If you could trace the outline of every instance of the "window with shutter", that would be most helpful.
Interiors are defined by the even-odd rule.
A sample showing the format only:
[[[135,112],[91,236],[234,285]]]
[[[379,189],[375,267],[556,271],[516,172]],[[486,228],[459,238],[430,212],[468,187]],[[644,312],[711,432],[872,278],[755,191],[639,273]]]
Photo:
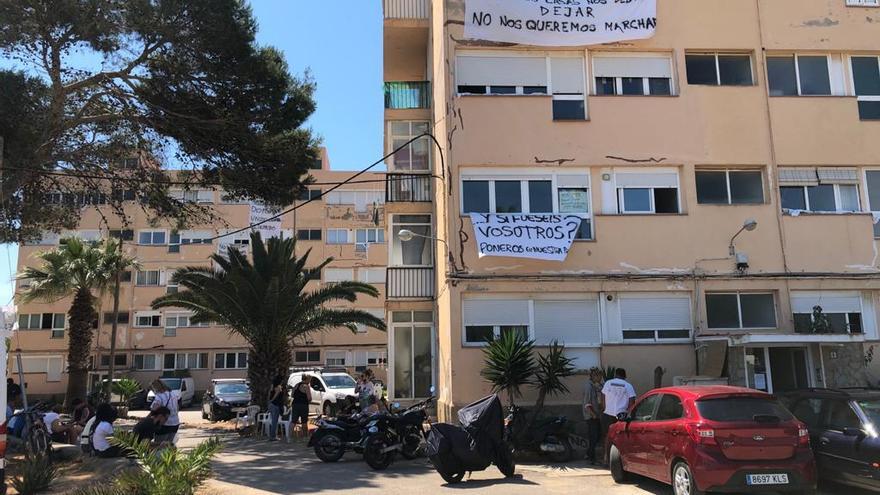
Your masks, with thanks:
[[[619,304],[624,341],[648,341],[657,342],[675,340],[688,340],[691,336],[692,323],[690,298],[685,295],[661,295],[647,294],[641,295],[629,294],[619,296]]]

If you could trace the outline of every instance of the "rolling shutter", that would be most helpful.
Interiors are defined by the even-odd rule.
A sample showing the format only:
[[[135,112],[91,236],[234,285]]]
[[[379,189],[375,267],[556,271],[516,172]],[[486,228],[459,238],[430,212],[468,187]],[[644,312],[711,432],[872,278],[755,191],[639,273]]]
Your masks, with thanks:
[[[547,86],[547,70],[545,57],[520,56],[516,57],[492,56],[458,56],[457,61],[458,72],[457,79],[457,85],[479,86],[496,85],[529,86]]]
[[[670,58],[662,57],[609,57],[597,56],[593,58],[594,77],[627,77],[642,78],[646,77],[657,78],[672,78]]]
[[[551,59],[551,72],[552,92],[555,94],[584,94],[584,67],[582,58],[562,57],[555,57]]]
[[[534,333],[537,345],[550,345],[554,339],[567,346],[601,345],[601,330],[599,313],[598,300],[592,300],[568,301],[535,301],[534,311],[535,327]]]
[[[814,306],[821,306],[824,313],[862,313],[861,297],[859,293],[855,292],[792,292],[791,301],[793,313],[797,313],[812,314]]]
[[[463,301],[463,319],[465,325],[530,325],[529,300],[515,300],[471,299]]]
[[[692,329],[690,306],[690,299],[685,296],[651,296],[643,297],[621,296],[619,300],[620,304],[621,322],[623,330],[663,330]]]
[[[617,187],[644,188],[644,187],[675,188],[678,186],[678,175],[675,173],[618,173],[615,177]]]

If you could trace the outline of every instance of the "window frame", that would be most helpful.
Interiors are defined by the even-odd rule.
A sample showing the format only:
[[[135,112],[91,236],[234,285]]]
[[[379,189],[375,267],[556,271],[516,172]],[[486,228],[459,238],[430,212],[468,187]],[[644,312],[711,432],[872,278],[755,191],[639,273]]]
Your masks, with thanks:
[[[156,371],[160,370],[158,354],[152,353],[135,353],[132,357],[132,366],[135,371]],[[144,367],[146,359],[150,355],[153,359],[153,368],[148,368]],[[141,364],[140,368],[138,365],[138,358],[140,358]]]
[[[321,228],[313,229],[307,228],[305,229],[297,229],[295,234],[298,241],[308,242],[309,241],[323,241],[323,232]],[[301,236],[304,232],[305,236]]]
[[[673,53],[647,52],[621,52],[609,51],[605,52],[599,51],[590,53],[589,74],[587,85],[590,96],[648,96],[661,97],[678,96],[680,86],[676,80],[676,69]],[[667,95],[656,94],[651,94],[650,89],[650,80],[655,78],[648,76],[641,77],[642,81],[643,93],[640,95],[624,95],[622,91],[622,81],[623,77],[617,76],[613,78],[615,82],[614,94],[599,94],[597,80],[595,65],[596,60],[604,58],[654,58],[668,60],[670,72],[669,83],[670,93]]]
[[[626,345],[665,344],[670,344],[693,343],[695,336],[695,332],[693,322],[693,304],[690,293],[680,292],[663,293],[659,292],[634,292],[632,293],[618,293],[617,298],[618,302],[617,307],[617,316],[620,327],[621,337],[621,344]],[[691,325],[686,328],[671,327],[665,328],[642,329],[626,328],[623,322],[623,305],[620,301],[627,299],[656,299],[658,298],[667,299],[671,298],[687,300],[688,304],[688,319]],[[626,332],[636,332],[634,331],[646,332],[651,331],[654,333],[654,337],[650,339],[646,338],[626,338]],[[661,333],[666,332],[676,332],[687,331],[689,337],[660,338]]]
[[[596,240],[593,199],[593,191],[592,178],[589,169],[567,169],[529,172],[516,170],[491,168],[485,169],[464,169],[460,174],[459,181],[459,215],[469,217],[471,213],[484,213],[482,212],[469,212],[465,210],[464,186],[465,182],[488,182],[489,209],[488,214],[527,214],[542,215],[546,214],[579,216],[590,223],[590,238],[578,238],[574,241],[591,242]],[[497,201],[496,182],[519,182],[521,213],[497,213]],[[548,180],[551,184],[551,212],[531,212],[531,204],[529,182],[544,182]],[[582,190],[586,188],[587,212],[560,212],[559,195],[562,190]],[[580,185],[576,186],[560,185],[560,178],[573,176],[586,178],[586,186]]]
[[[321,363],[321,355],[322,353],[320,349],[307,349],[303,350],[294,350],[294,363],[303,364],[310,364]],[[306,360],[301,360],[297,359],[297,355],[301,353],[306,354]],[[309,359],[309,356],[316,353],[318,358],[314,360]]]
[[[218,369],[227,370],[233,370],[248,369],[248,353],[239,351],[230,351],[222,352],[223,351],[213,353],[214,361],[213,369],[218,370]],[[228,367],[225,365],[230,354],[235,355],[235,367]],[[217,366],[217,357],[223,355],[223,366]],[[242,361],[244,361],[244,365],[242,367]],[[242,354],[244,357],[242,360]]]
[[[428,133],[431,131],[431,122],[428,120],[388,120],[386,130],[386,145],[389,154],[397,148],[394,145],[395,140],[404,140],[408,141],[422,134],[416,134],[413,129],[415,124],[425,124]],[[388,171],[393,172],[430,173],[433,167],[432,158],[433,154],[429,145],[427,156],[427,168],[423,169],[412,169],[413,157],[412,145],[420,141],[416,140],[397,152],[399,153],[406,153],[409,160],[410,168],[401,168],[397,166],[396,153],[388,158],[389,162],[387,164]],[[405,135],[395,134],[393,129],[395,124],[406,123],[408,128],[408,133]],[[427,140],[429,139],[426,135],[423,139]]]
[[[878,58],[878,68],[880,68],[880,55],[862,54],[858,55],[850,54],[847,57],[846,69],[849,74],[849,84],[852,92],[858,102],[875,102],[880,106],[880,95],[858,95],[856,92],[855,72],[853,68],[853,58]],[[860,113],[860,120],[871,121],[876,121],[879,119],[862,119]]]
[[[776,293],[772,291],[721,291],[717,292],[705,292],[704,299],[706,303],[706,328],[711,330],[730,331],[757,330],[775,330],[779,328],[779,305],[777,299]],[[747,327],[743,326],[742,295],[769,295],[773,303],[774,317],[775,325],[772,327]],[[723,295],[735,295],[737,299],[737,310],[739,327],[711,327],[709,323],[708,304],[708,296],[721,296]]]
[[[348,351],[333,349],[325,350],[324,355],[324,365],[328,367],[334,366],[339,367],[348,367]],[[337,362],[341,359],[341,363]]]
[[[138,328],[162,328],[163,321],[161,312],[154,312],[150,311],[148,312],[144,312],[141,314],[137,314],[140,312],[135,312],[134,317],[134,323],[131,327]],[[150,325],[142,325],[139,318],[150,318]],[[157,324],[153,324],[154,321]]]
[[[768,95],[773,98],[786,97],[817,97],[840,96],[835,94],[835,87],[832,58],[833,54],[820,52],[816,53],[808,52],[791,52],[773,53],[765,54],[765,63],[768,74]],[[806,57],[825,57],[826,61],[826,66],[829,83],[829,94],[804,94],[802,86],[800,64],[799,58],[803,56]],[[769,58],[782,58],[784,57],[794,57],[795,79],[797,90],[797,95],[773,95],[771,92],[769,76]],[[849,64],[850,77],[852,80],[851,64]],[[854,85],[850,87],[854,88]]]
[[[433,215],[429,214],[401,214],[392,214],[391,219],[392,232],[388,251],[389,261],[387,268],[415,267],[428,268],[434,268],[436,255],[435,250],[435,244],[432,240],[434,235]],[[411,227],[427,227],[427,235],[429,238],[425,240],[422,253],[422,258],[424,259],[426,249],[429,259],[427,263],[423,262],[419,264],[407,264],[403,262],[404,241],[398,241],[400,230],[408,229]],[[404,220],[405,217],[425,217],[429,220],[426,222],[420,222]],[[394,260],[396,253],[397,255],[399,249],[401,261],[399,263]]]
[[[164,269],[145,269],[143,270],[138,270],[135,276],[135,286],[140,287],[160,287],[164,285],[163,274]],[[156,273],[156,284],[149,283],[149,278],[151,273]],[[140,282],[140,273],[146,274],[144,276],[144,283]]]
[[[680,171],[677,169],[658,169],[651,171],[637,170],[613,171],[613,175],[615,194],[617,215],[683,215],[682,200],[682,191]],[[637,187],[629,186],[618,186],[617,179],[619,175],[632,175],[649,174],[652,173],[675,173],[676,177],[676,183],[675,187],[677,199],[677,212],[673,213],[656,213],[656,189],[674,189],[669,187],[651,186],[641,186]],[[625,196],[624,189],[645,189],[650,190],[649,199],[650,211],[627,211],[625,203]]]
[[[802,211],[814,214],[828,214],[851,213],[858,213],[862,211],[861,189],[859,189],[860,184],[855,184],[821,183],[815,186],[789,186],[779,185],[780,193],[783,188],[788,189],[801,189],[803,194],[805,207]],[[830,211],[828,210],[812,210],[810,204],[809,187],[833,186],[834,195],[835,209]],[[856,187],[856,198],[858,202],[855,209],[851,210],[846,210],[842,209],[840,186],[852,187]],[[780,204],[782,211],[793,211],[797,209],[787,208],[784,205]]]
[[[745,52],[729,51],[685,51],[685,73],[687,73],[687,56],[691,55],[698,56],[714,56],[716,84],[696,83],[691,83],[687,76],[684,78],[688,81],[688,85],[703,86],[728,87],[752,87],[757,85],[756,76],[755,57],[752,51]],[[751,84],[745,85],[738,85],[722,84],[719,58],[721,56],[749,56],[751,79]]]
[[[353,244],[350,240],[350,233],[351,229],[337,228],[328,228],[325,243],[328,245],[342,245]],[[345,242],[338,242],[334,235],[338,236],[340,232],[345,232]]]
[[[160,246],[167,245],[169,240],[169,232],[165,229],[142,229],[137,231],[137,245],[142,246]],[[145,234],[150,235],[150,242],[146,243],[141,242],[141,236]],[[155,242],[155,237],[160,234],[162,235],[162,242]]]
[[[753,205],[758,205],[767,204],[767,194],[765,186],[765,178],[764,169],[736,168],[712,169],[714,168],[697,168],[694,172],[694,185],[697,192],[697,204],[704,206],[730,206]],[[761,179],[761,190],[762,202],[740,202],[734,203],[731,185],[730,175],[737,172],[758,173]],[[727,199],[726,203],[704,203],[699,201],[699,190],[696,178],[699,173],[725,173],[726,193]]]
[[[827,316],[832,315],[843,315],[845,323],[846,329],[845,333],[839,335],[865,335],[863,312],[827,312],[823,311],[823,315]],[[851,322],[851,316],[856,314],[859,314],[859,324],[860,332],[854,332],[852,330],[853,322]],[[808,316],[812,325],[813,320],[813,313],[803,313],[793,312],[792,314],[795,321],[795,333],[802,333],[797,330],[796,316],[800,315]],[[833,336],[836,333],[832,333]]]

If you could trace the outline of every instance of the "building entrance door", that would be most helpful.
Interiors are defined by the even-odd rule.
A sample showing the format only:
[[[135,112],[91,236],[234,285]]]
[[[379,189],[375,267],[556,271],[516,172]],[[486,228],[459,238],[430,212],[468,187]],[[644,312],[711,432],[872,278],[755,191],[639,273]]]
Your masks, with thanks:
[[[770,393],[778,393],[811,386],[810,381],[807,347],[756,347],[746,349],[746,378],[748,387]]]

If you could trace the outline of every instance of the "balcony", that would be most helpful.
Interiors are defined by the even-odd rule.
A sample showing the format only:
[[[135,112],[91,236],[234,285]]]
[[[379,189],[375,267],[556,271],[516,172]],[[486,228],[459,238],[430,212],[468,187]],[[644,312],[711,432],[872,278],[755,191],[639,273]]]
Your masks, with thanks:
[[[430,0],[384,0],[383,4],[384,18],[387,19],[428,19],[430,14]]]
[[[431,192],[431,184],[432,176],[428,174],[416,174],[388,173],[386,176],[386,203],[399,202],[431,202],[433,198]]]
[[[434,267],[388,267],[387,271],[386,279],[387,299],[432,299],[434,296]]]
[[[430,81],[399,81],[397,82],[386,82],[384,87],[385,107],[387,109],[403,110],[410,109],[429,109],[431,102]]]

